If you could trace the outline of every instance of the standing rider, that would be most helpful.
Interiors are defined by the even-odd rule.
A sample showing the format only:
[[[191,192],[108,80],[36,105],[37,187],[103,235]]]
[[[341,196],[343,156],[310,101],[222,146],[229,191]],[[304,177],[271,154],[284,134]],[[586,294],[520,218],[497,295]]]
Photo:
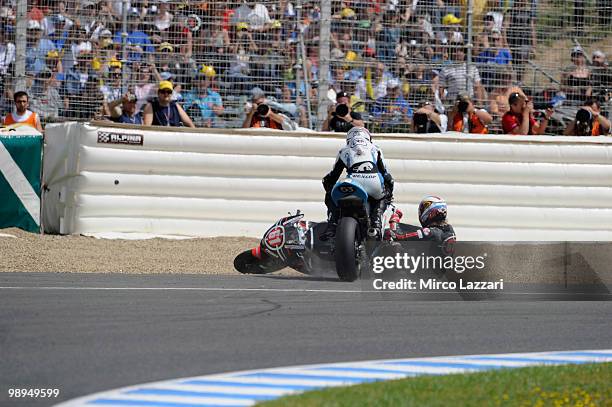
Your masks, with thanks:
[[[334,237],[339,217],[339,209],[334,203],[331,197],[331,191],[338,180],[344,169],[346,169],[348,177],[359,183],[366,191],[371,202],[370,221],[372,230],[367,232],[381,236],[381,219],[388,203],[392,201],[393,185],[393,178],[386,168],[382,151],[372,143],[370,131],[363,127],[353,127],[347,132],[346,145],[339,152],[332,171],[323,178],[323,186],[326,192],[325,201],[328,211],[328,223],[325,231],[320,237],[321,241]],[[374,178],[372,174],[378,174]]]

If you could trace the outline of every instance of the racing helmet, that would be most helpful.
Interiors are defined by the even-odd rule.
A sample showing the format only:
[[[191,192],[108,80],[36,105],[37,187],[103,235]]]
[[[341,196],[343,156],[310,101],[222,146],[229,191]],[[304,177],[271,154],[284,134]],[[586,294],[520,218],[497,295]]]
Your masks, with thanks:
[[[361,137],[366,138],[370,143],[371,141],[371,133],[364,127],[352,127],[347,133],[346,139],[347,143],[347,144],[355,137]]]
[[[419,221],[423,227],[427,227],[433,223],[438,223],[446,221],[447,211],[447,204],[442,198],[435,196],[426,196],[420,202],[418,210]]]

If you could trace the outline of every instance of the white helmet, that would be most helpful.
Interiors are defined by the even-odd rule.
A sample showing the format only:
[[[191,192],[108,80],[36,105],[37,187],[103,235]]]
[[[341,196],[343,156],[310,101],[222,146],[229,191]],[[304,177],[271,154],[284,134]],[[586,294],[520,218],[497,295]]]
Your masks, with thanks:
[[[364,127],[352,127],[347,133],[346,139],[347,143],[347,144],[355,137],[361,137],[366,138],[370,143],[371,141],[371,135],[369,131]]]

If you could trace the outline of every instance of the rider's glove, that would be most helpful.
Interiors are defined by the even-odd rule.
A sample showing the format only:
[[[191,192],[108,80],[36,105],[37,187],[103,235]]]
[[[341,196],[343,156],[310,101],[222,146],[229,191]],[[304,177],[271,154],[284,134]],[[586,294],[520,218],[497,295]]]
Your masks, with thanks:
[[[389,197],[392,198],[392,196],[394,188],[394,180],[390,173],[386,173],[383,177],[385,186]]]

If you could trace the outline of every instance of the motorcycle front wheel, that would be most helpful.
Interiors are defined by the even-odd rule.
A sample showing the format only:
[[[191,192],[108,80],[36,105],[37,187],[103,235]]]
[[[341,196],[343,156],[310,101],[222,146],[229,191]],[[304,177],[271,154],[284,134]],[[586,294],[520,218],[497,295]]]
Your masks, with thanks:
[[[344,217],[340,219],[337,229],[335,241],[335,258],[336,270],[339,278],[343,281],[354,281],[360,277],[360,270],[359,253],[358,249],[360,242],[360,235],[359,226],[357,220],[351,217]]]
[[[280,270],[286,266],[281,262],[266,258],[261,259],[253,256],[251,250],[246,250],[234,258],[234,268],[239,272],[243,274],[266,274]]]

